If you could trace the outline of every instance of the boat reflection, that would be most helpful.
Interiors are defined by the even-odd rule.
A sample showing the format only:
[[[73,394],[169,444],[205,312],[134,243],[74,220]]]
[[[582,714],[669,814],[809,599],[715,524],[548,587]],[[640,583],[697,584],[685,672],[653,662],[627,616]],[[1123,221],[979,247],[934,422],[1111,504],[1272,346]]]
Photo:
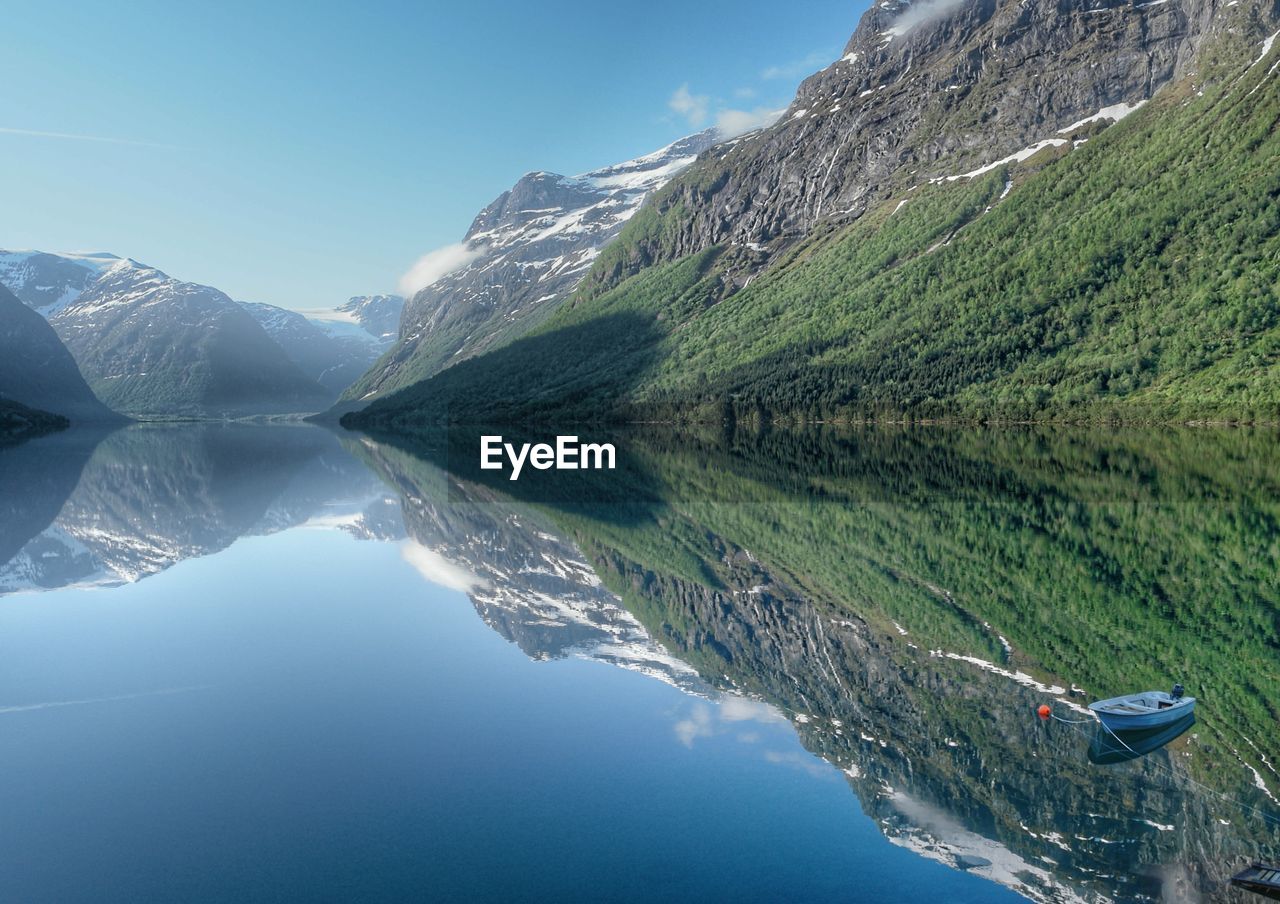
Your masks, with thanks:
[[[1164,747],[1184,734],[1196,723],[1196,716],[1192,713],[1168,725],[1147,729],[1111,731],[1101,724],[1097,726],[1088,751],[1089,760],[1098,765],[1111,765],[1138,759]]]

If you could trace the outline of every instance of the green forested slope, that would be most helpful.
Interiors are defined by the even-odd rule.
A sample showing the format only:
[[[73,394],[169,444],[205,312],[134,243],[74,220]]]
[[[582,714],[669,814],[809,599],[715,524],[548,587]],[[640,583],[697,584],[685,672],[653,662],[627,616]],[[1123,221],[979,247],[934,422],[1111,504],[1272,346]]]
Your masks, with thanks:
[[[1070,151],[1049,150],[1012,169],[1004,167],[978,178],[920,186],[841,230],[817,234],[736,294],[725,293],[719,274],[744,252],[725,248],[646,270],[603,292],[595,279],[534,334],[382,401],[351,421],[356,424],[494,420],[509,417],[555,420],[754,417],[816,419],[912,416],[938,418],[1118,420],[1280,420],[1280,77],[1270,68],[1280,54],[1277,46],[1267,58],[1201,94],[1186,83],[1170,86],[1144,109]],[[664,230],[663,219],[642,213],[628,229],[651,238]],[[628,232],[601,260],[601,273],[628,254]]]

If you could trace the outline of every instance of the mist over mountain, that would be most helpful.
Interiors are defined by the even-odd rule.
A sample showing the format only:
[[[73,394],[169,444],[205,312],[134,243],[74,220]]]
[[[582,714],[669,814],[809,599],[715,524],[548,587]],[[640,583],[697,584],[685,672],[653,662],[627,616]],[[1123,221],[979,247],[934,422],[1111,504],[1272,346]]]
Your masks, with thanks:
[[[325,390],[280,353],[279,347],[247,312],[218,289],[177,280],[155,268],[107,254],[78,255],[31,252],[0,252],[0,280],[21,300],[44,315],[71,352],[96,395],[113,409],[135,416],[198,416],[213,417],[310,412],[325,405]]]
[[[302,313],[263,303],[241,302],[242,306],[283,350],[290,360],[299,367],[306,376],[318,383],[330,394],[332,401],[365,372],[386,348],[386,343],[358,323],[338,319],[324,320],[312,319]]]

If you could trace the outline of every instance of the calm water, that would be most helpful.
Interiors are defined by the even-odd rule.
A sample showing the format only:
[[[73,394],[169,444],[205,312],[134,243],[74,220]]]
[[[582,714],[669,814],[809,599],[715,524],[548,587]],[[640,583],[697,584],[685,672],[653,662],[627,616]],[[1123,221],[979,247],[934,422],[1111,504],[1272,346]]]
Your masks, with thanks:
[[[946,433],[621,437],[618,472],[509,481],[475,469],[469,435],[402,446],[308,427],[196,426],[51,436],[0,452],[0,901],[507,900],[1092,900],[1227,899],[1223,881],[1247,859],[1280,855],[1277,702],[1280,692],[1280,459],[1274,436],[1257,433]],[[1196,726],[1146,757],[1091,760],[1088,726],[1039,722],[1033,709],[1046,701],[1066,720],[1090,699],[1180,680],[1202,701]]]

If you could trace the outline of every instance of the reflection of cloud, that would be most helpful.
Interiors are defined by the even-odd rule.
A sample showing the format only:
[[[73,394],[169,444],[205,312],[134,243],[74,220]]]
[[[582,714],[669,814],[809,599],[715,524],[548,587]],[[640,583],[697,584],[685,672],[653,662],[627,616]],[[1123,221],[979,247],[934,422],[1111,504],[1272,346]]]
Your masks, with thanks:
[[[27,712],[55,708],[132,700],[150,697],[174,695],[210,689],[212,685],[201,685],[170,688],[101,697],[59,701],[49,701],[37,703],[0,707],[0,714]]]
[[[722,700],[719,708],[720,718],[726,722],[737,722],[752,721],[766,724],[786,721],[780,712],[770,705],[763,702],[740,697],[729,696]]]
[[[805,772],[814,777],[827,778],[833,777],[835,773],[831,765],[813,756],[797,752],[788,752],[766,751],[764,757],[767,762],[792,767]]]
[[[687,747],[692,747],[694,740],[700,737],[708,737],[715,734],[715,729],[709,707],[704,704],[696,704],[687,717],[677,722],[674,727],[675,733],[680,742]]]
[[[401,547],[401,558],[414,568],[427,581],[442,587],[467,593],[474,589],[487,587],[488,583],[466,569],[451,562],[435,551],[408,539]]]
[[[765,703],[741,697],[726,695],[720,699],[714,708],[704,703],[695,704],[686,716],[675,723],[674,730],[679,741],[690,748],[696,739],[715,736],[726,730],[725,726],[747,722],[763,724],[773,724],[787,721],[777,709]],[[753,732],[741,732],[737,736],[743,743],[754,743],[760,741],[760,734]]]

